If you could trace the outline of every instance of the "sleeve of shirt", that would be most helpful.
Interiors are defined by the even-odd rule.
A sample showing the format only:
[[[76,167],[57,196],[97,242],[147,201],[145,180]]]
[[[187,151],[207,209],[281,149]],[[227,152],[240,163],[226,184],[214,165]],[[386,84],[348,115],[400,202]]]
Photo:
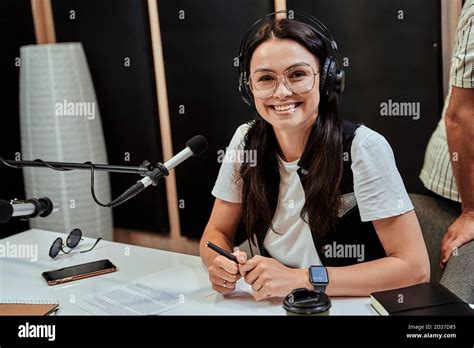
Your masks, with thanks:
[[[352,160],[351,168],[353,172],[354,184],[354,191],[362,221],[372,221],[400,215],[414,209],[404,185],[403,181],[396,166],[394,155],[390,146],[383,136],[373,131],[357,133],[364,130],[358,129],[354,138],[351,150]]]
[[[219,154],[218,159],[221,163],[219,173],[212,191],[212,195],[217,198],[228,202],[237,203],[242,203],[242,182],[239,171],[241,164],[239,161],[239,154],[243,149],[243,141],[248,128],[248,124],[244,124],[239,127],[232,138],[230,143],[224,154]]]
[[[456,39],[452,62],[451,73],[451,85],[462,88],[474,88],[474,17],[474,5],[466,3],[465,7],[461,14]]]

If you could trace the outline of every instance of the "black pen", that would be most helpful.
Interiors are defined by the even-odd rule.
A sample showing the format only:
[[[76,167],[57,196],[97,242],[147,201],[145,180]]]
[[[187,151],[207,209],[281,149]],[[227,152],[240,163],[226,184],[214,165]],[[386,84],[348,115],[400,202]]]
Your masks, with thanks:
[[[216,245],[209,241],[205,245],[219,254],[234,262],[238,264],[239,263],[236,257],[236,256],[225,250]]]

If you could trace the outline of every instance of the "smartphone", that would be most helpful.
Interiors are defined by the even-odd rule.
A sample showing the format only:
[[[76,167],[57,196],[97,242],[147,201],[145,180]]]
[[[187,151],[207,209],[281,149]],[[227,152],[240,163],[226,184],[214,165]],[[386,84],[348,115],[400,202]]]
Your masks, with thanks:
[[[103,259],[105,260],[101,260],[83,264],[76,265],[68,267],[45,272],[41,273],[43,277],[49,285],[54,285],[72,281],[91,277],[103,274],[114,272],[119,269],[109,260]]]

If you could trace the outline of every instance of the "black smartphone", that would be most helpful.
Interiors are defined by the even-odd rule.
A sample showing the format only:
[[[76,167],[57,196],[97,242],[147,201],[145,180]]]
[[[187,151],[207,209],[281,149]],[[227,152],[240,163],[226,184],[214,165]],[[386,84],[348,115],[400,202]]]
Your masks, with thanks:
[[[72,266],[68,267],[45,272],[41,273],[43,277],[49,285],[54,285],[58,284],[72,281],[91,277],[103,274],[114,272],[119,269],[109,260],[101,260]]]

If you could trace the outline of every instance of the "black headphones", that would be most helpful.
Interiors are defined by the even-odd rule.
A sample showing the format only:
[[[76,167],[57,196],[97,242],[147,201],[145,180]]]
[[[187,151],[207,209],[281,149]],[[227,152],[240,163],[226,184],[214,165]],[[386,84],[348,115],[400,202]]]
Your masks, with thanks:
[[[320,89],[321,97],[328,101],[332,100],[336,94],[340,94],[344,91],[345,83],[345,75],[340,58],[337,51],[337,45],[327,27],[320,21],[316,18],[303,12],[291,10],[283,10],[271,13],[261,18],[253,24],[251,28],[246,32],[241,43],[239,53],[239,91],[244,102],[256,110],[254,99],[248,83],[247,68],[245,65],[244,57],[248,49],[248,40],[250,36],[260,25],[263,21],[267,20],[271,17],[281,13],[285,13],[293,19],[295,14],[299,16],[298,21],[301,21],[309,26],[324,43],[328,54],[322,66],[321,72]]]

